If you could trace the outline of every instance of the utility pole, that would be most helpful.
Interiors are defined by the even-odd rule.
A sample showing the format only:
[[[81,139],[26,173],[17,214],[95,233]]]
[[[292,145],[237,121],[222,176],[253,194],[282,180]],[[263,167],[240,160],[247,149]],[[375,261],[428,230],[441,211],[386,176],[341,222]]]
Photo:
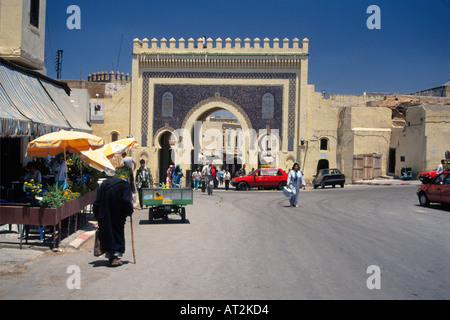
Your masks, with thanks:
[[[63,54],[63,50],[58,50],[57,53],[56,61],[56,65],[57,79],[61,79],[62,69]]]

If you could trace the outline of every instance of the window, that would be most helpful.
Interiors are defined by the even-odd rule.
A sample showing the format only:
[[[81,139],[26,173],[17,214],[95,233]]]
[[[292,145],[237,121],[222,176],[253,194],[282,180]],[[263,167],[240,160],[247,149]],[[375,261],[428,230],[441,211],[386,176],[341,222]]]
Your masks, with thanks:
[[[324,138],[320,139],[320,150],[328,150],[328,139]]]
[[[446,178],[445,183],[446,185],[450,185],[450,174],[448,174]]]
[[[280,170],[276,168],[270,168],[268,174],[270,176],[281,176],[282,174]]]
[[[31,0],[30,3],[30,25],[35,26],[33,27],[39,28],[39,14],[40,4],[40,0]]]
[[[265,93],[262,99],[262,119],[273,119],[274,117],[274,96],[271,94],[269,93]]]
[[[173,117],[173,94],[169,92],[165,92],[163,95],[162,100],[162,117]]]

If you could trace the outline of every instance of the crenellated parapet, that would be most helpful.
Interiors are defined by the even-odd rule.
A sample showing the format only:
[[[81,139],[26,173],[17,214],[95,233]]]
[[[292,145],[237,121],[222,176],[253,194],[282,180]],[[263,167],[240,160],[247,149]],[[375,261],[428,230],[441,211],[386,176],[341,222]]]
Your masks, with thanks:
[[[261,40],[257,38],[252,40],[248,38],[242,40],[238,38],[233,40],[229,38],[223,40],[218,37],[215,41],[210,38],[202,37],[195,40],[191,38],[186,41],[182,38],[177,40],[173,38],[168,40],[164,38],[159,40],[154,37],[151,41],[146,38],[142,40],[134,39],[133,44],[133,57],[143,67],[181,68],[186,67],[221,68],[245,68],[256,69],[267,68],[298,69],[301,63],[308,59],[309,40],[305,38],[301,42],[296,38],[291,41],[285,38],[281,41],[277,38],[271,40],[267,38]]]
[[[111,71],[109,72],[105,71],[102,71],[94,73],[88,75],[88,82],[94,82],[115,83],[127,83],[131,81],[131,77],[127,72],[126,76],[122,71],[122,73]]]
[[[146,38],[141,40],[137,38],[133,40],[133,54],[139,55],[140,54],[165,53],[178,54],[245,54],[273,54],[308,55],[308,50],[309,41],[306,37],[301,43],[298,38],[290,40],[286,38],[281,40],[277,38],[273,39],[266,38],[262,40],[258,38],[252,39],[246,37],[243,41],[239,38],[234,39],[228,38],[224,40],[218,37],[215,41],[211,38],[201,37],[196,40],[191,38],[186,41],[184,38],[176,39],[172,38],[168,40],[164,38],[160,39],[153,38],[151,41]]]

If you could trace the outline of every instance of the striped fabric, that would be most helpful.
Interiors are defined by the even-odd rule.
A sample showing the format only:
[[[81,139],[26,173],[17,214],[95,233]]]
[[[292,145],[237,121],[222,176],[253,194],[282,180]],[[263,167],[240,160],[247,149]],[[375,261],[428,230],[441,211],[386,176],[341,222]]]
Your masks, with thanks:
[[[12,65],[1,59],[0,61],[0,137],[10,137],[33,136],[38,137],[45,134],[62,130],[73,130],[85,132],[92,132],[92,130],[87,124],[84,117],[74,108],[67,95],[64,89],[48,80],[22,70],[16,68]]]
[[[17,137],[26,136],[30,134],[30,128],[31,123],[29,119],[20,114],[13,104],[12,104],[2,86],[0,84],[0,137]]]
[[[35,123],[44,125],[45,130],[57,131],[59,129],[70,129],[71,127],[57,107],[46,93],[36,77],[32,76],[11,68],[5,65],[0,65],[0,82],[12,102],[20,112]]]
[[[69,99],[68,95],[66,93],[62,88],[55,85],[43,79],[39,79],[39,81],[43,86],[54,102],[62,112],[72,128],[77,131],[92,132],[92,130],[87,124],[83,116],[75,108]]]

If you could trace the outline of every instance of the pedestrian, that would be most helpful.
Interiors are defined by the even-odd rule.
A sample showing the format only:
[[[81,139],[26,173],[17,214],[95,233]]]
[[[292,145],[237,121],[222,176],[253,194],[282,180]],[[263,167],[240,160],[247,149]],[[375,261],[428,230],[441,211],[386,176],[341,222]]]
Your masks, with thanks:
[[[298,203],[299,192],[301,187],[305,185],[305,182],[298,163],[294,163],[292,170],[289,173],[287,181],[287,185],[292,191],[292,193],[290,199],[290,205],[293,207],[298,207],[297,203]]]
[[[219,171],[219,184],[221,187],[224,183],[224,176],[225,172],[223,169]]]
[[[110,178],[103,182],[97,192],[97,195],[93,205],[93,209],[94,215],[98,222],[100,246],[102,251],[106,253],[105,257],[109,260],[110,266],[118,266],[122,265],[121,258],[125,250],[125,233],[124,229],[127,216],[131,216],[133,212],[132,193],[130,184],[125,179],[117,178]]]
[[[441,164],[439,164],[436,170],[436,176],[437,176],[443,172],[444,170],[443,165],[444,167],[445,161],[446,160],[441,160]]]
[[[203,165],[201,172],[201,176],[202,178],[201,183],[201,187],[203,194],[206,190],[206,175],[207,165]]]
[[[212,161],[210,161],[210,163],[206,166],[204,167],[203,172],[206,186],[208,193],[208,195],[212,195],[213,194],[215,174],[215,169],[212,163]]]
[[[172,177],[174,166],[172,165],[170,165],[167,170],[166,173],[166,187],[172,188]]]
[[[244,164],[240,169],[238,172],[238,176],[239,176],[241,177],[246,175],[246,165]]]
[[[198,190],[198,188],[200,183],[201,177],[202,179],[201,174],[198,168],[193,172],[192,177],[192,178],[194,185],[194,189],[197,190]]]
[[[224,176],[225,185],[225,189],[228,191],[229,190],[229,186],[231,178],[231,175],[229,171],[227,170],[226,169]]]
[[[52,170],[55,176],[55,181],[59,188],[66,189],[67,185],[66,180],[66,165],[65,163],[63,154],[58,154],[56,161],[53,166]]]
[[[148,188],[153,186],[153,179],[151,171],[148,167],[145,166],[145,160],[141,158],[140,162],[140,166],[138,170],[136,172],[136,186],[138,190],[139,195],[139,199],[140,209],[143,209],[143,190],[144,188]]]
[[[136,164],[135,160],[131,157],[127,156],[127,154],[125,151],[122,155],[123,159],[122,158],[120,166],[126,166],[131,169],[130,180],[130,184],[132,192],[132,193],[136,193],[136,190],[134,180],[134,172],[136,168]]]
[[[172,182],[173,188],[181,188],[183,174],[181,169],[180,164],[177,164],[174,170],[173,169],[172,180],[173,178]]]

